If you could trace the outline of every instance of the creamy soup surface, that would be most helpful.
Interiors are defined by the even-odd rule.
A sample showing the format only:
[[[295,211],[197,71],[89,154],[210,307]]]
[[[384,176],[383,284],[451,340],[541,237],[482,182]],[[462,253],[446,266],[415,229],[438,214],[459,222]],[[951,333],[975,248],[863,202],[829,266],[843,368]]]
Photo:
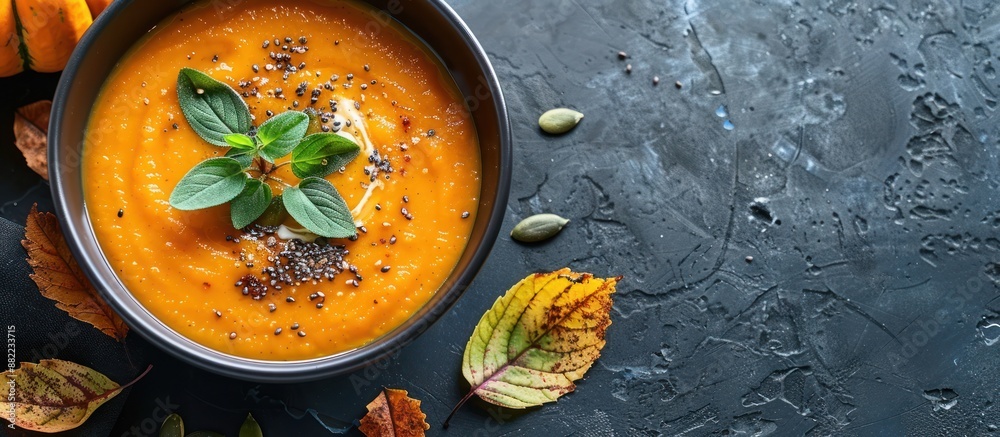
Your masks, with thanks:
[[[198,3],[165,20],[134,46],[106,82],[90,117],[83,159],[86,206],[102,250],[125,287],[161,322],[201,345],[236,356],[277,361],[316,358],[360,347],[399,326],[439,290],[465,249],[477,211],[482,167],[474,124],[454,83],[435,56],[404,28],[363,5],[345,0],[245,0],[232,7],[217,7],[220,2]],[[258,125],[273,115],[290,110],[316,109],[332,132],[338,129],[358,140],[362,154],[342,170],[327,177],[347,202],[359,227],[358,239],[308,243],[268,228],[233,229],[228,204],[196,211],[179,211],[167,202],[178,181],[201,160],[225,154],[227,149],[208,144],[193,131],[181,111],[176,92],[178,71],[186,66],[201,71],[241,92]],[[293,183],[298,181],[285,166],[274,176]],[[315,269],[321,278],[307,281],[303,265]],[[268,287],[258,300],[244,289]],[[301,228],[290,218],[283,223],[290,229]],[[283,185],[270,181],[276,195]]]

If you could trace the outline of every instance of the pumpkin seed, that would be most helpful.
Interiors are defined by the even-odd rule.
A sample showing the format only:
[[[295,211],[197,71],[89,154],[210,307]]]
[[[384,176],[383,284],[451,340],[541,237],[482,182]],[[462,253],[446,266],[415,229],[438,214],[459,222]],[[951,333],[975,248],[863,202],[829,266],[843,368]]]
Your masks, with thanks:
[[[166,417],[161,426],[159,434],[160,437],[185,437],[184,428],[184,424],[182,418],[177,414],[171,414]]]
[[[565,133],[571,130],[584,118],[584,114],[574,110],[565,108],[557,108],[548,111],[541,115],[539,119],[539,125],[542,130],[550,134],[560,134]]]
[[[259,425],[249,413],[245,421],[242,425],[239,433],[239,437],[261,437],[263,436],[261,427]]]
[[[543,241],[553,237],[561,231],[569,222],[569,220],[553,214],[539,214],[527,218],[521,221],[511,232],[511,237],[518,241],[530,243]]]

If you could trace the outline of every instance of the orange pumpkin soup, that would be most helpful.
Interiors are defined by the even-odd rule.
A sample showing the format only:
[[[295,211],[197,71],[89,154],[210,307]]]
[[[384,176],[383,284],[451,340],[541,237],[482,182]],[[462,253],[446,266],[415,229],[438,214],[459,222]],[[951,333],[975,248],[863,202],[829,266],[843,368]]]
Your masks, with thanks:
[[[480,194],[481,161],[474,125],[455,84],[434,55],[405,29],[364,5],[344,0],[245,0],[232,7],[217,8],[218,2],[194,4],[159,24],[124,57],[104,86],[89,122],[83,160],[86,205],[102,251],[126,288],[160,321],[199,344],[233,355],[266,360],[295,360],[319,357],[359,347],[400,325],[436,293],[456,264],[468,241]],[[354,215],[358,239],[295,240],[297,224],[287,217],[280,228],[255,226],[234,230],[228,205],[193,211],[173,209],[168,199],[181,178],[201,160],[223,156],[228,149],[208,144],[192,129],[181,110],[177,94],[178,71],[186,67],[199,70],[237,90],[248,105],[256,125],[284,111],[315,110],[313,127],[354,138],[361,149],[360,157],[325,178],[337,188]],[[283,189],[282,181],[297,180],[285,165],[268,181],[277,196]]]

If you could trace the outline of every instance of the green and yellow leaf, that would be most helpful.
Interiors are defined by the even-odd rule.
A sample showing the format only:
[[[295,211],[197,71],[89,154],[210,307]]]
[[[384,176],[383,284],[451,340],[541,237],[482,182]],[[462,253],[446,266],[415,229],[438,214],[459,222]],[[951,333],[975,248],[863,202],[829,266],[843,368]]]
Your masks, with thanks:
[[[48,433],[60,432],[76,428],[84,423],[96,409],[144,376],[152,366],[135,380],[124,386],[119,385],[95,370],[75,363],[59,360],[42,360],[39,364],[23,363],[13,372],[4,372],[5,384],[9,386],[13,383],[15,395],[15,402],[0,401],[0,410],[9,412],[13,406],[15,413],[15,426],[25,429]]]
[[[620,278],[600,279],[586,273],[573,273],[568,268],[551,273],[530,275],[506,292],[482,318],[466,346],[463,361],[463,374],[473,388],[463,401],[474,395],[496,405],[518,409],[541,405],[553,401],[575,389],[574,381],[581,379],[598,357],[605,344],[605,333],[611,322],[612,295]]]

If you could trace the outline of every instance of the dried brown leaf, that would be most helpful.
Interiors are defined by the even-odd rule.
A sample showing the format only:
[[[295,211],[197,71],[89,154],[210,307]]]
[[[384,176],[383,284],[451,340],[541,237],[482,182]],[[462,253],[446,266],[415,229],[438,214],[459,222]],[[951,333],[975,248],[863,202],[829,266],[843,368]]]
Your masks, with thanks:
[[[425,422],[426,416],[420,409],[420,401],[408,397],[407,391],[398,389],[384,389],[373,401],[367,405],[368,414],[362,419],[358,429],[368,437],[422,437],[430,426]]]
[[[120,341],[128,334],[128,327],[101,297],[86,277],[73,257],[60,230],[56,217],[50,213],[39,213],[35,204],[27,218],[26,234],[22,244],[28,254],[28,261],[34,272],[31,277],[38,287],[42,295],[56,302],[56,307],[66,312],[73,318],[91,324],[106,334]]]
[[[52,101],[46,100],[37,102],[18,108],[15,112],[14,128],[15,144],[24,156],[29,167],[34,171],[47,180],[48,176],[47,153],[47,134]]]

